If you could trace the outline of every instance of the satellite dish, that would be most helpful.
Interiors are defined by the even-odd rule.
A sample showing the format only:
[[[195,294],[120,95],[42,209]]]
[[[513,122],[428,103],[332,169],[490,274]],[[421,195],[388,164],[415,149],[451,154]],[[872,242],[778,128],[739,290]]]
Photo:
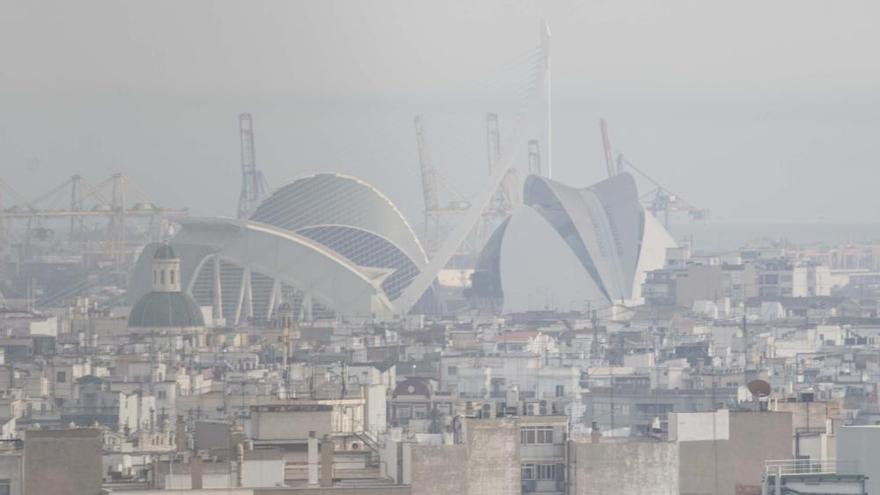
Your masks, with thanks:
[[[747,388],[756,399],[760,399],[768,397],[771,393],[771,387],[769,383],[763,380],[757,379],[748,383]]]

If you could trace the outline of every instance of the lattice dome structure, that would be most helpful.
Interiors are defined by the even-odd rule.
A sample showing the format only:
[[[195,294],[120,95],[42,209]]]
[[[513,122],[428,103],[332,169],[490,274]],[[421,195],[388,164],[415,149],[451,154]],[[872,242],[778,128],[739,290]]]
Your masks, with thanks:
[[[271,321],[276,306],[289,303],[302,318],[336,315],[357,318],[392,314],[394,302],[426,263],[426,255],[415,233],[396,206],[376,188],[356,178],[337,174],[322,173],[299,178],[277,189],[257,207],[249,219],[189,218],[181,221],[181,230],[171,243],[182,259],[181,275],[184,286],[200,305],[213,307],[215,316],[236,324],[246,320]],[[145,285],[144,265],[155,246],[148,246],[137,263],[129,297],[136,297]]]

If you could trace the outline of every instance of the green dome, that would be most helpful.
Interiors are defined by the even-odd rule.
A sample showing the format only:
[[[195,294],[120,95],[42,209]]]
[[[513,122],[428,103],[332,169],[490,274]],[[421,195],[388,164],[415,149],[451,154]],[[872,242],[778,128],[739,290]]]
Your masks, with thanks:
[[[205,325],[201,310],[191,296],[182,292],[158,292],[154,291],[144,295],[135,305],[130,312],[128,322],[128,327],[159,328],[201,327]]]
[[[162,259],[175,259],[177,258],[171,246],[167,244],[163,244],[158,248],[154,254],[153,259],[157,260]]]

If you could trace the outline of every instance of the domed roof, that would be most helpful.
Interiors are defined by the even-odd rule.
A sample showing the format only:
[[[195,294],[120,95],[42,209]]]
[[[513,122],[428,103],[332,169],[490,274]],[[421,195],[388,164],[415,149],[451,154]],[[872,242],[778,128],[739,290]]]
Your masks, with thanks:
[[[301,177],[279,188],[261,203],[251,216],[251,220],[306,235],[299,231],[308,227],[345,226],[369,232],[385,239],[404,253],[419,267],[426,262],[426,256],[417,236],[400,211],[384,194],[371,185],[357,178],[331,173],[321,173],[313,175]]]
[[[153,259],[159,260],[160,259],[178,259],[170,245],[164,244],[158,248],[154,254]]]
[[[128,322],[128,327],[157,328],[203,327],[205,323],[201,310],[191,296],[182,292],[158,292],[154,291],[146,294],[137,302],[130,312]]]

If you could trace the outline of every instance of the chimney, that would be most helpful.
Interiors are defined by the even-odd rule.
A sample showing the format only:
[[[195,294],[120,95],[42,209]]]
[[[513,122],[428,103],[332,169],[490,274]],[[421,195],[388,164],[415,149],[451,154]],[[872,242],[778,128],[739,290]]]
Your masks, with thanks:
[[[184,417],[178,414],[176,422],[175,436],[176,448],[178,452],[186,451],[188,448],[187,436],[186,435]]]
[[[328,434],[324,436],[320,448],[321,468],[320,487],[333,487],[333,481],[334,445]]]
[[[591,443],[596,444],[600,443],[601,436],[602,436],[596,421],[593,421],[591,425]]]
[[[197,452],[190,460],[191,480],[191,489],[203,489],[202,464],[202,460],[200,456]]]
[[[236,456],[238,464],[237,475],[237,486],[241,487],[244,486],[243,472],[244,472],[245,444],[239,443],[235,445],[236,451]]]
[[[313,486],[318,485],[318,442],[315,431],[310,431],[308,441],[308,451],[307,455],[308,471],[308,485]]]

